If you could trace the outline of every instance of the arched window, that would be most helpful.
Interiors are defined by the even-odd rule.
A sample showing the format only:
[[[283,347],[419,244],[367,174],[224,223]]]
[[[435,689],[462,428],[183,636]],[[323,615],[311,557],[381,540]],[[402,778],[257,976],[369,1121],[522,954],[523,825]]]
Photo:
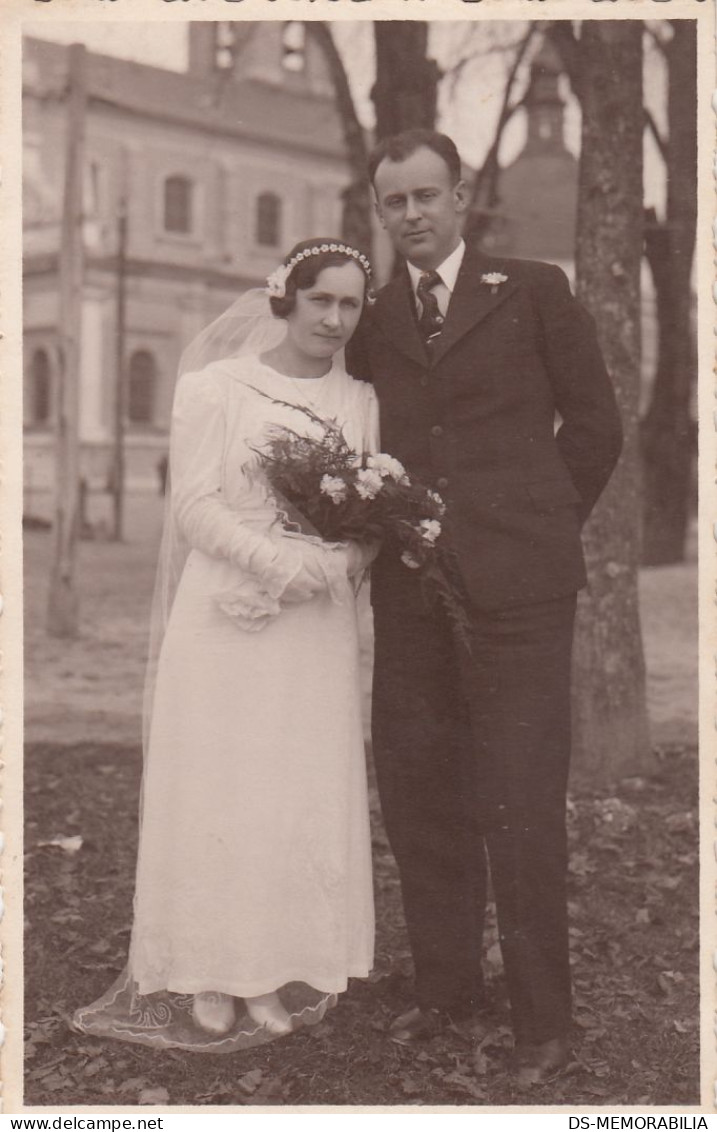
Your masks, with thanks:
[[[256,204],[256,243],[261,246],[278,247],[281,242],[280,228],[281,224],[281,199],[272,192],[264,192],[259,195]]]
[[[33,354],[31,363],[30,414],[31,423],[35,425],[48,425],[50,421],[51,409],[51,369],[49,357],[46,349],[38,347]]]
[[[153,354],[146,350],[137,350],[130,357],[128,378],[127,416],[131,424],[145,425],[153,423],[154,418],[157,371],[156,363]]]
[[[236,25],[233,21],[219,21],[214,24],[214,64],[217,70],[229,70],[234,66],[237,43]]]
[[[181,175],[174,175],[165,179],[164,186],[164,228],[167,232],[187,234],[192,231],[192,205],[193,185],[190,179]]]

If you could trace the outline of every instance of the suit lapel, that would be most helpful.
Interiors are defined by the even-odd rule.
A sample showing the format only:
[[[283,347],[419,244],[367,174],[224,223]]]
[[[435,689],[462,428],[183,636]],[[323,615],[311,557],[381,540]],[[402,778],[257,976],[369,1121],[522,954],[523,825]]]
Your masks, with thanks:
[[[494,287],[481,281],[481,273],[497,270],[494,262],[486,262],[476,251],[467,247],[451,299],[443,331],[433,345],[432,358],[435,365],[459,339],[496,309],[518,287],[518,283],[510,279]]]
[[[432,364],[441,360],[457,341],[485,318],[516,290],[519,284],[510,278],[495,287],[480,281],[483,273],[499,270],[499,263],[485,259],[473,248],[467,247],[451,299],[443,331],[432,345]],[[424,366],[428,360],[428,354],[419,332],[412,289],[406,268],[381,291],[376,308],[376,318],[387,337],[411,359]]]
[[[427,353],[418,329],[414,300],[407,270],[405,270],[382,289],[375,309],[377,321],[388,338],[411,359],[423,366],[427,363]]]

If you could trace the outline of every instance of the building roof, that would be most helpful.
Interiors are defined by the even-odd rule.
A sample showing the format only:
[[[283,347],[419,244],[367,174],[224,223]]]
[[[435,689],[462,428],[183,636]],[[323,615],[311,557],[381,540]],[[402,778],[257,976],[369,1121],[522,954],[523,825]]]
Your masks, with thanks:
[[[228,83],[219,74],[213,85],[197,77],[87,51],[87,89],[90,102],[116,108],[127,113],[200,130],[297,149],[343,160],[345,152],[340,121],[333,100],[307,90],[288,89],[259,79],[234,78]],[[40,98],[60,99],[67,89],[69,48],[65,45],[28,38],[24,42],[23,73],[23,93]]]

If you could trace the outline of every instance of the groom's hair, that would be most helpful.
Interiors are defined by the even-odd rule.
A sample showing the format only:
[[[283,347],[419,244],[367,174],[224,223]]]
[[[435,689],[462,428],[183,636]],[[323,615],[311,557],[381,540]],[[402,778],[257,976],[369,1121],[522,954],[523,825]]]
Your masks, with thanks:
[[[421,128],[416,128],[386,137],[377,144],[369,156],[368,171],[371,183],[375,184],[375,174],[381,162],[387,159],[393,162],[404,161],[420,148],[428,148],[442,158],[448,168],[453,184],[461,180],[462,173],[461,160],[455,145],[451,138],[437,131]]]

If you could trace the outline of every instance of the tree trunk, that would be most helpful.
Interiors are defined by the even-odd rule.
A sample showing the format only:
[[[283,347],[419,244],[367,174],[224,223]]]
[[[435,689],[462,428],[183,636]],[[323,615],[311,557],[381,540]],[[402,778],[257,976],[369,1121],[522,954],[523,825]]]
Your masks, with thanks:
[[[638,420],[640,381],[640,278],[643,208],[642,177],[642,25],[640,21],[584,21],[579,43],[582,107],[582,133],[576,251],[577,295],[595,317],[607,365],[614,382],[625,429],[624,453],[613,477],[586,528],[584,539],[590,586],[580,597],[574,661],[574,767],[577,775],[603,785],[629,774],[644,773],[651,765],[645,694],[645,671],[640,629],[637,582],[640,557],[640,525],[641,505]]]
[[[376,135],[378,139],[412,128],[433,128],[435,123],[439,72],[436,62],[426,57],[428,41],[428,24],[423,21],[375,21],[374,28],[376,51],[376,80],[372,93],[376,116]]]
[[[650,405],[641,429],[644,487],[644,525],[643,562],[651,566],[672,563],[683,560],[691,506],[696,432],[690,404],[696,379],[696,352],[692,322],[691,275],[695,243],[697,212],[696,175],[697,149],[696,107],[696,28],[693,21],[672,21],[673,38],[665,47],[668,71],[667,199],[665,225],[647,227],[646,252],[656,291],[658,330],[658,360]]]
[[[312,36],[323,52],[332,80],[336,96],[336,104],[341,119],[351,180],[343,195],[342,239],[370,253],[372,243],[370,187],[367,181],[367,171],[368,152],[363,128],[358,118],[344,65],[328,24],[322,21],[306,21],[305,26],[307,35]]]
[[[426,57],[428,42],[428,24],[424,21],[374,21],[374,31],[376,54],[376,80],[371,94],[376,116],[375,136],[377,140],[413,128],[434,129],[437,107],[438,84],[440,72],[435,61]],[[394,254],[392,272],[394,276],[402,270],[403,261],[400,256]]]

